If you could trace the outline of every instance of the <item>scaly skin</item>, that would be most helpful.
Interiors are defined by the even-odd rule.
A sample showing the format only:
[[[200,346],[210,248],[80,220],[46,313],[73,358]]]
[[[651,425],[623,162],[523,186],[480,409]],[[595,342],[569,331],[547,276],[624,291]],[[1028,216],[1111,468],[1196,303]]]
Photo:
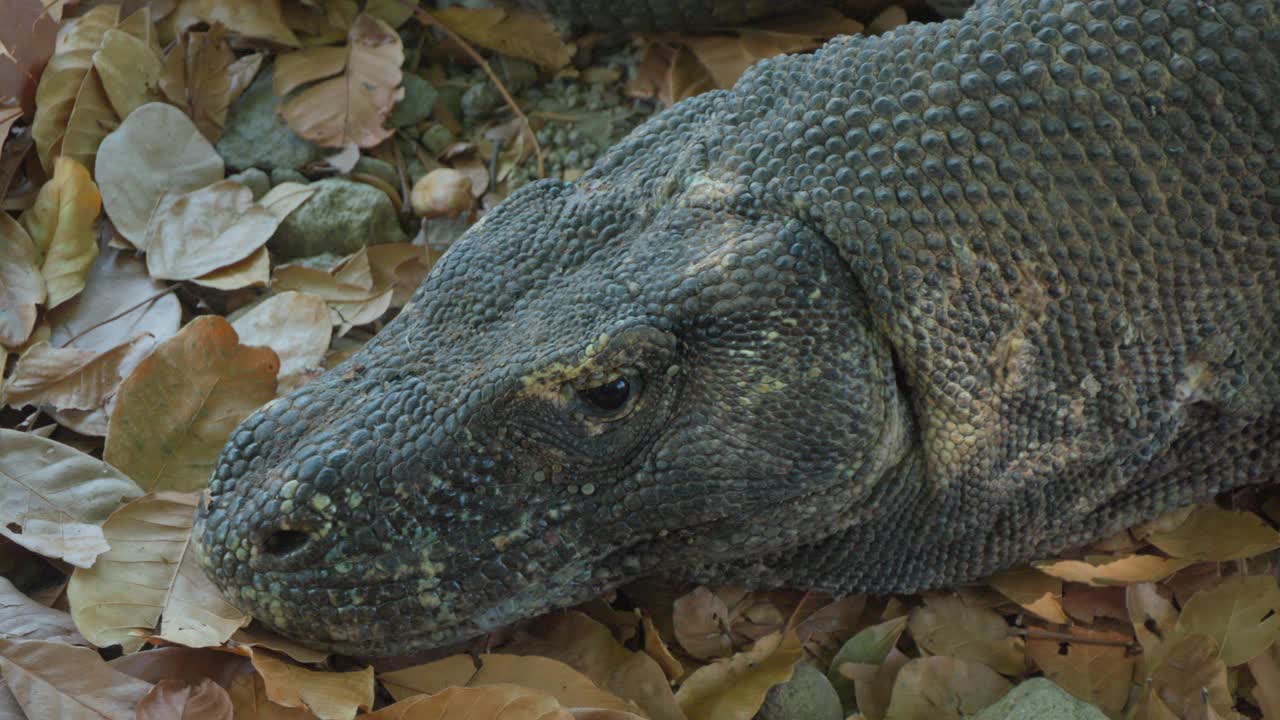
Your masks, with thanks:
[[[575,185],[546,180],[524,188],[470,230],[436,266],[410,306],[349,363],[249,418],[226,448],[201,519],[206,568],[231,601],[283,632],[317,646],[360,655],[400,654],[449,643],[655,573],[832,591],[907,592],[965,581],[1057,551],[1230,488],[1274,479],[1280,460],[1280,27],[1275,1],[1105,0],[1089,2],[989,0],[958,22],[908,26],[878,38],[838,38],[818,53],[758,63],[733,89],[687,100],[635,131]],[[622,376],[632,383],[627,394],[607,384]]]

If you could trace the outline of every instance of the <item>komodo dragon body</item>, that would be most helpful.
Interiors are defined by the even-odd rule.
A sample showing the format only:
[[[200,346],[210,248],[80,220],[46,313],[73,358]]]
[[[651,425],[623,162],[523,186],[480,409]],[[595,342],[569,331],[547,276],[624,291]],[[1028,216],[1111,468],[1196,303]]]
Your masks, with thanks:
[[[248,418],[225,449],[201,515],[205,565],[230,601],[283,632],[318,646],[371,657],[447,644],[652,574],[831,591],[907,592],[966,581],[1074,545],[1227,489],[1274,479],[1280,462],[1280,23],[1276,0],[984,0],[960,21],[907,26],[880,37],[840,37],[813,55],[781,57],[754,65],[733,89],[686,100],[637,129],[574,185],[548,179],[526,186],[482,219],[438,262],[410,305],[348,363]]]

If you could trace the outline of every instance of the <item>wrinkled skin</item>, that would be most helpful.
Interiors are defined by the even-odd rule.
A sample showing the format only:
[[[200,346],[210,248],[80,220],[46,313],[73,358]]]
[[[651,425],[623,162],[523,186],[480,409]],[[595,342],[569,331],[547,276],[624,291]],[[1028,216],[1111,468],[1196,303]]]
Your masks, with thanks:
[[[201,518],[204,562],[229,600],[285,633],[317,646],[363,656],[401,654],[450,643],[651,574],[833,591],[906,592],[968,580],[1090,539],[1226,489],[1274,479],[1280,460],[1280,68],[1280,22],[1273,0],[1199,6],[1190,0],[990,1],[957,22],[908,27],[882,38],[841,38],[814,55],[761,62],[732,90],[688,100],[636,130],[576,185],[545,181],[528,186],[492,212],[445,255],[404,312],[350,362],[249,418],[226,447]]]

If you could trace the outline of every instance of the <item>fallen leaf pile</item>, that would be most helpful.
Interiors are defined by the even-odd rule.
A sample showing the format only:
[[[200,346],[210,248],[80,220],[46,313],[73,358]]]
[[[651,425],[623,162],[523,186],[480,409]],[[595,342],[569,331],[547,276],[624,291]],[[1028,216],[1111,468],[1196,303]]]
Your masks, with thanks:
[[[563,38],[550,20],[521,10],[456,8],[417,14],[396,0],[162,0],[116,4],[9,0],[0,35],[0,718],[453,718],[475,720],[746,720],[780,696],[772,688],[815,675],[842,717],[945,720],[981,711],[1028,678],[1043,676],[1112,718],[1280,718],[1280,587],[1276,586],[1280,495],[1246,493],[1168,515],[1065,557],[1006,572],[968,587],[914,596],[872,597],[638,583],[570,610],[529,619],[425,665],[372,666],[305,648],[262,627],[223,601],[200,570],[193,513],[220,449],[240,419],[349,357],[405,304],[450,241],[521,183],[544,171],[572,180],[603,150],[658,106],[732,83],[755,59],[812,50],[836,33],[885,32],[908,18],[903,8],[867,2],[861,10],[825,10],[704,35]],[[388,208],[388,237],[345,250],[288,257],[276,243],[289,226],[334,188],[370,193]],[[250,98],[274,107],[256,121],[306,155],[294,166],[234,167],[222,141],[248,124]]]

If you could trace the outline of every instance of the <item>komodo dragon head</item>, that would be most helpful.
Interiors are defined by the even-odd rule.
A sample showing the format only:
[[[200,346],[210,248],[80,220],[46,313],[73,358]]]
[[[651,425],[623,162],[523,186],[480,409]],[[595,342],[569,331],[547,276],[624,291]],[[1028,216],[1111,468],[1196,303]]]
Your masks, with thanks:
[[[404,311],[355,356],[322,378],[258,411],[233,434],[211,481],[211,497],[201,514],[204,559],[210,575],[232,602],[280,631],[319,647],[365,656],[402,654],[455,642],[536,613],[582,601],[637,577],[741,561],[821,539],[847,524],[855,506],[904,456],[907,432],[888,348],[871,330],[851,276],[832,246],[797,222],[762,210],[718,173],[698,116],[712,111],[715,96],[680,105],[631,136],[578,184],[541,180],[520,190],[473,227],[442,257]]]

